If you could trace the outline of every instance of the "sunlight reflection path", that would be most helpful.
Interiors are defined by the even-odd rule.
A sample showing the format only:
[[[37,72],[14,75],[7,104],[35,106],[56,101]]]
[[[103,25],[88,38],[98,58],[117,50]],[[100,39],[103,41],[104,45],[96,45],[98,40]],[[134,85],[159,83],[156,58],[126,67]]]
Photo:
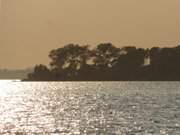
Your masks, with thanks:
[[[145,82],[140,83],[122,82],[124,83],[113,82],[109,83],[105,82],[100,82],[96,83],[88,82],[81,83],[73,82],[60,83],[52,82],[47,83],[45,82],[22,82],[0,81],[0,134],[7,135],[11,135],[19,133],[15,135],[23,135],[21,133],[26,133],[30,135],[55,134],[64,134],[62,135],[71,134],[75,135],[86,134],[101,134],[105,135],[134,134],[171,134],[173,135],[180,134],[180,116],[179,112],[180,100],[180,83],[176,82],[167,84],[158,82],[157,83]]]

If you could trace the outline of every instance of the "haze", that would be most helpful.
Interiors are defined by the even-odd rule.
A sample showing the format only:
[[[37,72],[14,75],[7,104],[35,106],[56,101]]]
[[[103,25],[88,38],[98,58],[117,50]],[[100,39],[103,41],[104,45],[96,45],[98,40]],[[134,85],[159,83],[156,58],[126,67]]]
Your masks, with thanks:
[[[48,55],[49,51],[58,47],[60,47],[69,43],[88,44],[93,45],[104,42],[111,42],[115,45],[120,46],[134,45],[139,47],[164,46],[174,46],[180,43],[180,17],[179,10],[180,0],[1,0],[0,19],[0,68],[22,68],[31,67],[39,63],[47,64],[49,62]]]

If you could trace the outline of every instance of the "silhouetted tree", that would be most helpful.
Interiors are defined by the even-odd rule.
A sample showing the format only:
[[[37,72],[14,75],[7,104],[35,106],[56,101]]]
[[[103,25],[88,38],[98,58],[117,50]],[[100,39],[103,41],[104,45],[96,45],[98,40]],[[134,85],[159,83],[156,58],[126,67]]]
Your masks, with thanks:
[[[29,74],[28,75],[28,79],[30,80],[37,81],[41,80],[42,81],[47,81],[52,79],[52,75],[49,69],[44,65],[40,64],[41,65],[36,65],[34,68],[34,72]]]
[[[111,68],[116,64],[120,54],[120,49],[114,46],[110,43],[105,43],[103,44],[99,44],[93,51],[94,57],[93,61],[95,70],[96,78],[97,79],[103,80],[103,78],[106,78],[107,80],[111,79]]]
[[[27,80],[34,81],[46,81],[52,80],[59,81],[57,80],[64,81],[85,81],[89,80],[94,81],[114,81],[112,80],[120,81],[135,80],[139,81],[143,80],[145,81],[152,80],[156,81],[156,80],[160,81],[171,80],[180,80],[180,46],[168,48],[164,48],[154,47],[150,49],[137,48],[133,46],[124,47],[122,48],[118,48],[114,46],[110,43],[106,43],[100,44],[94,49],[89,49],[88,46],[81,46],[74,44],[70,44],[60,48],[51,51],[49,55],[51,61],[49,70],[45,65],[38,65],[34,67],[34,72],[29,74]],[[146,65],[145,61],[148,57],[150,63]]]
[[[176,46],[178,47],[168,48],[161,48],[155,47],[151,48],[150,53],[151,64],[148,72],[151,72],[151,80],[179,80],[180,78],[178,75],[179,74],[180,74],[180,55],[180,46]]]
[[[71,78],[72,79],[78,76],[78,71],[83,67],[87,65],[87,60],[88,60],[90,55],[90,51],[88,50],[88,46],[81,46],[73,44],[70,44],[63,47],[64,48],[60,48],[51,51],[49,56],[51,59],[52,60],[50,64],[51,66],[51,68],[55,75],[56,74],[61,74],[66,75],[67,78]]]
[[[94,60],[95,65],[101,68],[106,67],[111,67],[116,63],[120,53],[120,49],[114,46],[110,43],[107,43],[103,44],[99,44],[94,50],[95,59]]]
[[[146,51],[143,49],[142,48],[136,49],[136,47],[125,47],[121,49],[121,53],[122,52],[119,58],[118,57],[118,61],[114,68],[113,72],[116,77],[117,80],[121,79],[124,80],[122,79],[129,80],[135,80],[133,79],[138,78],[138,75],[141,67],[143,66],[145,57],[146,57]]]

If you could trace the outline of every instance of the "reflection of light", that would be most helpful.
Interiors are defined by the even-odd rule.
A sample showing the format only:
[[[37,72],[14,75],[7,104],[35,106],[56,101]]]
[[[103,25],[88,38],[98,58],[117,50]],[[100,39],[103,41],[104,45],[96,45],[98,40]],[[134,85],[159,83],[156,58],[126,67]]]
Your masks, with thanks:
[[[144,66],[146,66],[150,65],[150,58],[148,57],[149,58],[145,58],[144,61]]]
[[[13,81],[11,80],[0,80],[0,96],[5,95],[7,87],[8,86],[11,84],[9,83]]]

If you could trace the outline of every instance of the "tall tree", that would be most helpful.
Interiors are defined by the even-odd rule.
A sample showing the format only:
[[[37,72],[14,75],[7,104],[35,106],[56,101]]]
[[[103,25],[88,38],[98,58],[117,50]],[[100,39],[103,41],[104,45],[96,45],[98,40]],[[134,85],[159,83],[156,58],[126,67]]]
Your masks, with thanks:
[[[118,57],[118,62],[115,66],[114,70],[113,71],[115,77],[116,75],[116,79],[122,79],[124,78],[126,80],[133,80],[134,78],[138,78],[139,71],[142,66],[143,66],[145,57],[146,57],[146,51],[144,49],[140,48],[137,49],[136,47],[131,47],[132,46],[128,47],[125,47],[121,49],[121,54],[119,58]]]
[[[34,68],[34,72],[29,74],[28,73],[28,78],[29,80],[40,81],[38,80],[45,81],[52,80],[52,76],[53,77],[50,70],[44,65],[40,64],[41,65],[36,65]]]
[[[116,63],[120,53],[120,49],[114,46],[110,43],[103,43],[105,44],[100,44],[94,49],[94,53],[95,57],[94,62],[96,66],[101,68],[105,67],[109,68],[111,67]]]
[[[62,72],[66,72],[68,77],[72,78],[76,76],[77,76],[78,72],[83,66],[87,64],[87,60],[89,59],[90,51],[89,52],[88,46],[81,46],[74,44],[70,44],[63,47],[64,48],[60,48],[51,51],[49,56],[51,59],[52,60],[50,64],[51,65],[51,69],[54,71]]]

